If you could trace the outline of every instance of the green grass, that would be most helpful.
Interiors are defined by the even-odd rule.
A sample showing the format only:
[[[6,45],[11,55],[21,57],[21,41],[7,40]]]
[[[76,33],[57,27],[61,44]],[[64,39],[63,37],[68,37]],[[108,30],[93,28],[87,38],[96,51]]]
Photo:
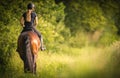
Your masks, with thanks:
[[[110,47],[94,47],[90,46],[84,47],[80,49],[81,48],[70,48],[66,46],[60,46],[62,47],[60,51],[58,53],[46,52],[40,52],[38,53],[37,64],[37,75],[27,74],[26,75],[23,71],[23,63],[19,57],[18,53],[16,52],[14,52],[13,57],[11,59],[10,64],[6,73],[0,77],[1,78],[120,78],[118,77],[119,75],[115,72],[119,72],[118,68],[114,69],[115,67],[113,63],[116,63],[114,64],[119,65],[119,63],[113,61],[115,60],[111,58],[113,57],[112,55],[120,52],[115,50]],[[114,57],[114,58],[118,59],[119,57],[118,58]],[[114,48],[113,45],[112,48]]]

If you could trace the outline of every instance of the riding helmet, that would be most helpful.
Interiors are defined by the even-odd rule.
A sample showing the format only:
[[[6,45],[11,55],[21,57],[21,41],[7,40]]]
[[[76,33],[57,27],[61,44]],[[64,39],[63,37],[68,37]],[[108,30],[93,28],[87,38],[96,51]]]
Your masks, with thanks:
[[[31,9],[35,7],[36,6],[32,3],[29,3],[27,6],[28,9]]]

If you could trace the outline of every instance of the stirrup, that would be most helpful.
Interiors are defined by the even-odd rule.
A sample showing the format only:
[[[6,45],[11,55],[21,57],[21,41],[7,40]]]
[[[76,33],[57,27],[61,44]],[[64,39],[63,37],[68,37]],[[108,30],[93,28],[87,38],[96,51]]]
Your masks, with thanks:
[[[44,47],[39,48],[42,50],[40,51],[45,51],[47,49]]]

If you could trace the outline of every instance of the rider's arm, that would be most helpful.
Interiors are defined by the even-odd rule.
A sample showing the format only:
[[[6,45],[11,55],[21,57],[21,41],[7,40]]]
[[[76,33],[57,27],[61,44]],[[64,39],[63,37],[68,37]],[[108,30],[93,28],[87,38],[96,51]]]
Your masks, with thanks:
[[[22,16],[20,20],[20,23],[23,28],[24,26],[24,17]]]
[[[35,17],[34,26],[36,26],[38,25],[38,17],[37,16]]]

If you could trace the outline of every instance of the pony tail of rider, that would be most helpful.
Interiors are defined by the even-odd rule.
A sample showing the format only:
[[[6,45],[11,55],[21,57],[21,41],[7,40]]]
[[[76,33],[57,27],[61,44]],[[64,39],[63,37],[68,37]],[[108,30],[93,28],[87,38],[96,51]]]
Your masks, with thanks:
[[[32,21],[31,20],[31,12],[33,11],[29,10],[26,12],[26,19],[24,19],[28,22]]]

